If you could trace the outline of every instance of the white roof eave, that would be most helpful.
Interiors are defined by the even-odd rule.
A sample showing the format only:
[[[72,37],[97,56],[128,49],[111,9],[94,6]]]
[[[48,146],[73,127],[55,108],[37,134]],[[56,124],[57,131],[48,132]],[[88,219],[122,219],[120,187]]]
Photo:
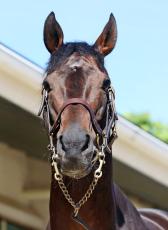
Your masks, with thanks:
[[[37,114],[38,106],[39,108],[40,99],[41,83],[43,78],[43,74],[44,70],[42,68],[38,67],[29,61],[20,56],[9,49],[0,44],[0,96],[8,100],[26,110],[34,114]]]
[[[119,120],[117,126],[118,138],[118,142],[122,142],[126,144],[126,145],[129,150],[122,148],[122,145],[117,145],[117,140],[114,144],[114,157],[121,162],[149,177],[161,184],[168,186],[168,145],[165,143],[154,137],[140,128],[123,118],[123,117],[119,116]]]

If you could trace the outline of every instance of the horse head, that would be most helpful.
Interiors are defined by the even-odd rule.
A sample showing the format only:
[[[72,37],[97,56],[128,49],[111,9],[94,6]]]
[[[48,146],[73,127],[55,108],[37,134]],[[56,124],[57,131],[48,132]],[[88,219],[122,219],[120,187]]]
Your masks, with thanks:
[[[108,22],[93,46],[83,42],[73,43],[64,43],[63,32],[55,17],[54,12],[50,13],[45,22],[44,29],[44,42],[47,49],[51,54],[47,69],[46,70],[46,76],[43,82],[43,88],[47,94],[48,111],[44,109],[43,116],[47,127],[50,126],[50,133],[52,133],[52,141],[57,153],[57,157],[58,167],[62,174],[74,178],[81,178],[87,175],[92,169],[95,151],[98,147],[98,141],[99,131],[105,129],[106,124],[107,102],[107,91],[110,85],[110,80],[107,72],[104,66],[104,57],[112,51],[116,43],[117,33],[116,22],[114,16],[111,14]]]

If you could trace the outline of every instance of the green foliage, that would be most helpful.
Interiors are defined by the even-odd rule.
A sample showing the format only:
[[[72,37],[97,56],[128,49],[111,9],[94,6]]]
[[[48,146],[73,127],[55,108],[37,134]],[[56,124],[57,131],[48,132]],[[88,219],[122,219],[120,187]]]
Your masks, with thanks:
[[[136,113],[126,113],[125,112],[124,117],[138,126],[148,132],[154,136],[167,143],[168,143],[168,125],[164,124],[160,122],[154,121],[152,120],[150,114],[146,113],[134,114]]]

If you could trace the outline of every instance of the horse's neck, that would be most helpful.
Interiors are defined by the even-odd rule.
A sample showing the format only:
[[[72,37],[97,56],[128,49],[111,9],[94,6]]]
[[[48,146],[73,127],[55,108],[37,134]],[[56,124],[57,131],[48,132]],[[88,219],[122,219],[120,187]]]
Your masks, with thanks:
[[[93,193],[86,203],[80,208],[79,214],[84,221],[88,224],[91,229],[96,230],[104,229],[111,230],[115,230],[115,213],[113,192],[112,185],[112,158],[109,153],[106,157],[106,163],[103,168],[103,175],[99,181]],[[73,210],[69,203],[65,199],[56,182],[53,178],[51,185],[50,208],[50,218],[51,230],[65,230],[69,229],[69,230],[73,229],[74,230],[81,229],[80,226],[71,219],[71,215]],[[85,192],[88,188],[93,178],[93,175],[90,175],[86,178],[84,178],[77,181],[67,179],[66,183],[68,190],[72,197],[75,201],[79,201]]]

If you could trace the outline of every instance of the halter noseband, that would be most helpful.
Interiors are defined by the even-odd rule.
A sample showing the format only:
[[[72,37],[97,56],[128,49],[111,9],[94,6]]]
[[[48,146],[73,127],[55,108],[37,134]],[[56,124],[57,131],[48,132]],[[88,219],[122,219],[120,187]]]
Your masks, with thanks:
[[[48,101],[48,93],[43,87],[42,94],[42,100],[40,108],[38,115],[39,117],[43,112],[43,119],[47,122],[49,139],[50,140],[49,149],[52,153],[52,163],[51,163],[53,167],[55,172],[54,176],[59,185],[59,186],[68,202],[70,203],[74,210],[72,217],[75,221],[82,225],[86,230],[89,230],[89,227],[87,225],[78,215],[79,210],[84,203],[86,202],[93,192],[96,186],[99,179],[102,175],[102,167],[105,162],[105,151],[111,153],[111,147],[108,147],[113,143],[117,136],[116,129],[116,121],[118,118],[116,113],[115,104],[115,93],[113,88],[109,87],[106,92],[107,99],[106,112],[106,121],[104,130],[101,128],[97,120],[93,110],[87,102],[81,98],[73,98],[69,99],[65,102],[61,108],[53,125],[51,123],[51,118]],[[77,203],[74,202],[69,193],[63,181],[63,175],[59,172],[57,164],[58,155],[55,147],[53,143],[53,135],[57,135],[60,128],[61,122],[61,116],[63,112],[67,107],[72,105],[82,105],[89,112],[93,128],[97,136],[100,141],[97,141],[98,143],[97,155],[95,159],[95,163],[98,159],[99,163],[99,167],[95,170],[93,180],[85,194]]]
[[[79,104],[86,108],[90,115],[94,131],[98,134],[101,135],[102,131],[102,130],[99,125],[97,121],[94,113],[93,110],[92,110],[87,102],[81,98],[73,98],[69,99],[65,102],[61,108],[57,118],[50,132],[52,133],[56,133],[58,132],[61,121],[61,116],[66,107],[70,106],[71,105],[77,105]]]
[[[39,117],[43,112],[43,117],[44,119],[44,114],[46,111],[47,118],[47,122],[49,129],[49,136],[55,134],[57,134],[59,130],[61,122],[61,116],[66,107],[70,106],[71,105],[77,105],[79,104],[86,108],[90,115],[93,128],[95,132],[99,137],[106,136],[108,142],[113,143],[117,135],[116,136],[116,131],[115,126],[117,118],[118,119],[115,107],[115,102],[114,104],[115,97],[115,93],[113,87],[109,87],[106,93],[107,97],[106,119],[106,123],[105,128],[103,131],[99,124],[94,113],[94,112],[90,106],[86,101],[81,98],[75,98],[67,99],[62,106],[53,125],[51,125],[49,108],[48,99],[48,93],[43,87],[42,92],[42,100],[38,115]],[[110,133],[111,130],[111,135]]]

